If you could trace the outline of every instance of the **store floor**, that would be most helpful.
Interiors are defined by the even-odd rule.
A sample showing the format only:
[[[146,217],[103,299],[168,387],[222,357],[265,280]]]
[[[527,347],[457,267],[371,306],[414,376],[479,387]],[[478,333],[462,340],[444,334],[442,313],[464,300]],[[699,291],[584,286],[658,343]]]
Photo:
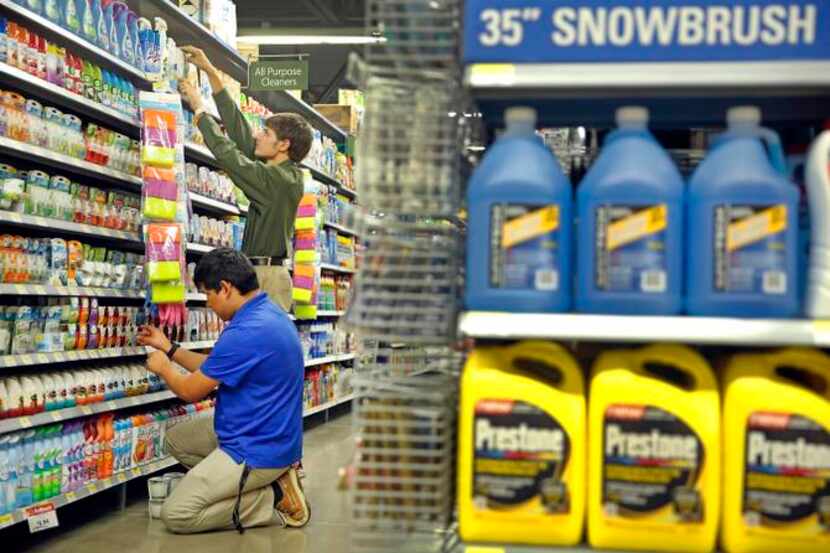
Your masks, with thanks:
[[[249,553],[347,553],[349,546],[347,495],[336,489],[338,469],[349,462],[353,447],[351,416],[347,413],[305,431],[304,464],[307,475],[305,487],[311,503],[313,516],[309,525],[301,530],[287,530],[279,528],[258,528],[248,530],[241,536],[235,532],[218,532],[200,535],[182,536],[167,533],[160,521],[148,520],[146,499],[135,498],[124,511],[113,510],[91,513],[88,520],[71,529],[54,531],[49,538],[25,549],[37,553],[113,553],[226,553],[234,551]]]

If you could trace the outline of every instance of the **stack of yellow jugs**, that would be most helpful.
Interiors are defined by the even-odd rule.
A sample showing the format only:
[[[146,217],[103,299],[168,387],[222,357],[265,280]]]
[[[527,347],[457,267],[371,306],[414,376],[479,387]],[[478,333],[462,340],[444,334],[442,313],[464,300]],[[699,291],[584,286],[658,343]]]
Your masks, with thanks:
[[[586,394],[583,373],[573,356],[561,346],[545,342],[524,342],[509,346],[478,347],[470,356],[463,376],[460,415],[458,482],[460,535],[468,543],[504,543],[571,546],[583,541],[583,524],[587,520],[587,541],[597,549],[696,552],[714,552],[718,541],[727,553],[817,553],[830,551],[830,368],[830,357],[816,350],[796,349],[732,355],[719,370],[721,385],[704,357],[684,345],[657,345],[634,349],[604,351],[596,360],[590,375],[590,394]]]

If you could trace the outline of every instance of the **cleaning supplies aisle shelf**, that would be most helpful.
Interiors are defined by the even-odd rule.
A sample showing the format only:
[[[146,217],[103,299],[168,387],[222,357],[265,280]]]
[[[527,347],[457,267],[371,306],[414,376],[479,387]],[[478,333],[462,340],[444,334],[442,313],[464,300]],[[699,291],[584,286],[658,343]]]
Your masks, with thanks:
[[[124,130],[132,131],[137,128],[137,120],[118,111],[98,103],[92,102],[82,96],[70,92],[65,88],[58,86],[5,63],[0,62],[0,77],[4,82],[14,86],[45,100],[47,103],[60,105],[94,118],[102,122],[107,122],[114,126],[119,126]]]
[[[675,342],[698,344],[774,346],[794,345],[830,347],[830,321],[688,317],[590,315],[574,314],[519,314],[471,311],[462,315],[459,325],[461,332],[467,336],[475,338],[510,339],[533,338],[559,340],[572,340],[616,342]]]
[[[238,215],[241,213],[239,208],[231,204],[210,198],[193,192],[189,192],[190,198],[194,206],[197,206],[212,210],[234,215]]]
[[[343,226],[338,224],[329,222],[325,222],[324,225],[337,231],[342,234],[353,236],[357,236],[357,231]]]
[[[136,233],[115,230],[102,227],[43,217],[23,214],[0,210],[0,223],[11,224],[34,229],[53,231],[59,231],[96,238],[104,238],[136,244],[143,244],[141,236]]]
[[[0,295],[17,295],[50,296],[88,297],[107,298],[132,299],[144,299],[144,290],[89,287],[79,287],[57,286],[38,284],[0,284]]]
[[[321,412],[325,411],[336,406],[344,404],[349,402],[354,399],[354,394],[350,394],[345,396],[317,406],[308,409],[304,411],[303,416],[304,418],[315,414]]]
[[[0,434],[73,419],[91,415],[159,402],[176,398],[172,391],[166,390],[158,392],[112,400],[81,406],[45,412],[34,415],[0,420]]]
[[[78,490],[66,493],[46,500],[41,504],[52,504],[55,509],[62,507],[135,479],[172,467],[178,464],[174,458],[166,457],[115,475],[104,480],[89,483]],[[19,509],[11,513],[0,516],[0,529],[5,528],[24,521],[27,519],[26,509]]]
[[[88,360],[106,359],[145,355],[153,351],[150,347],[138,346],[96,349],[43,353],[17,354],[0,356],[0,368],[9,368]],[[211,340],[192,342],[182,342],[181,347],[185,349],[206,349],[214,346],[215,341]]]
[[[319,358],[307,359],[305,362],[305,367],[311,367],[331,363],[341,362],[348,361],[355,359],[355,354],[351,353],[346,354],[338,354]]]
[[[141,85],[141,88],[149,88],[150,84],[147,81],[143,72],[79,36],[20,5],[16,4],[13,0],[0,0],[0,12],[11,13],[14,18],[27,26],[39,31],[48,38],[57,40],[77,51],[90,60],[110,66],[128,77],[137,85]]]
[[[57,168],[116,183],[129,189],[138,190],[141,184],[141,178],[129,174],[53,151],[36,145],[21,142],[5,137],[0,137],[0,153],[29,161],[35,161],[44,165]]]

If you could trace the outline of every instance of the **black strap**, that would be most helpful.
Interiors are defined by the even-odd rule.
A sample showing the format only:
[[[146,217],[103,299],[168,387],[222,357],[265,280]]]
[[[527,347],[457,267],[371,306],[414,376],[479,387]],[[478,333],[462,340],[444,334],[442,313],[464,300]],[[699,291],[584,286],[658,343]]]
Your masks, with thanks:
[[[245,529],[242,525],[241,521],[240,512],[241,502],[243,491],[250,473],[251,471],[250,467],[246,464],[244,464],[242,473],[240,478],[238,492],[233,512],[233,523],[236,529],[240,534],[244,533]]]

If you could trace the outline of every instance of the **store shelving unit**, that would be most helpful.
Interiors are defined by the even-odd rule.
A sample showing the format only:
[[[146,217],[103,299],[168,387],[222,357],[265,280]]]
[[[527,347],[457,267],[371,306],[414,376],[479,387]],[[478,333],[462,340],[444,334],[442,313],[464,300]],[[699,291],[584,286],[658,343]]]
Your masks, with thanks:
[[[309,170],[315,180],[327,185],[336,187],[339,193],[351,199],[357,199],[357,192],[346,187],[338,180],[316,169],[306,165],[302,165],[302,167]]]
[[[18,90],[25,96],[62,110],[78,114],[85,121],[95,122],[134,138],[139,136],[140,124],[137,119],[89,100],[4,63],[0,63],[0,78],[6,87]],[[32,145],[0,137],[0,155],[14,165],[42,168],[50,174],[62,174],[87,184],[139,193],[143,182],[138,177]],[[143,17],[163,17],[169,24],[169,33],[180,45],[194,44],[205,49],[219,68],[244,84],[247,80],[247,62],[229,46],[222,43],[208,30],[180,11],[175,2],[167,0],[127,0],[132,8]],[[142,73],[105,51],[10,0],[0,0],[0,13],[95,64],[114,71],[131,81],[140,90],[150,90],[151,86]],[[144,246],[141,234],[0,210],[0,225],[33,230],[39,235],[74,237],[102,242],[110,247],[135,251]],[[149,352],[149,348],[137,346],[75,351],[6,355],[0,356],[0,377],[18,373],[16,369],[43,371],[64,367],[66,363],[139,358]],[[166,390],[157,392],[0,421],[0,434],[7,433],[92,415],[173,400],[173,393]],[[126,300],[143,300],[145,290],[125,290],[90,287],[66,287],[41,284],[0,284],[0,295],[15,296],[93,297]],[[164,458],[48,500],[56,509],[111,488],[120,487],[123,497],[126,482],[175,465],[173,458]],[[255,98],[274,111],[297,111],[325,135],[340,143],[346,140],[346,134],[307,104],[285,92],[255,93]],[[244,214],[248,211],[203,195],[190,193],[194,209],[219,216]],[[216,160],[204,145],[186,144],[185,155],[188,160],[201,165],[216,166]],[[306,366],[353,361],[354,353],[309,360]],[[0,517],[0,530],[27,519],[24,509]],[[304,411],[305,418],[351,401],[352,395]],[[215,340],[182,343],[184,349],[207,349],[214,346]],[[319,172],[317,177],[353,198],[355,194]],[[188,244],[188,253],[201,254],[214,250],[212,246]],[[205,302],[206,295],[188,292],[187,301]],[[335,318],[344,314],[339,311],[321,311],[318,318]],[[345,234],[355,234],[344,228],[337,228]]]
[[[357,273],[355,269],[348,268],[328,263],[321,263],[320,266],[321,270],[325,270],[339,273],[348,274],[352,274]]]
[[[56,232],[62,232],[80,236],[100,239],[104,238],[117,243],[124,243],[134,246],[143,244],[141,237],[138,233],[114,230],[102,227],[43,217],[23,214],[0,210],[0,224],[6,224],[43,231]]]
[[[171,457],[165,457],[114,475],[107,479],[91,482],[78,490],[62,494],[37,504],[51,504],[57,509],[117,486],[122,486],[131,480],[137,479],[174,466],[178,464],[176,460]],[[0,517],[0,530],[24,521],[27,519],[26,509],[20,509]]]
[[[324,225],[337,231],[338,233],[350,236],[357,236],[357,231],[335,223],[329,222],[325,222]]]
[[[327,364],[339,362],[349,361],[355,359],[355,354],[350,353],[348,354],[337,354],[323,357],[319,358],[309,359],[305,361],[305,367],[312,367]]]
[[[113,169],[75,158],[34,145],[17,141],[4,137],[0,137],[0,153],[22,160],[48,166],[59,171],[65,171],[109,182],[133,191],[139,192],[142,182],[140,178]]]

